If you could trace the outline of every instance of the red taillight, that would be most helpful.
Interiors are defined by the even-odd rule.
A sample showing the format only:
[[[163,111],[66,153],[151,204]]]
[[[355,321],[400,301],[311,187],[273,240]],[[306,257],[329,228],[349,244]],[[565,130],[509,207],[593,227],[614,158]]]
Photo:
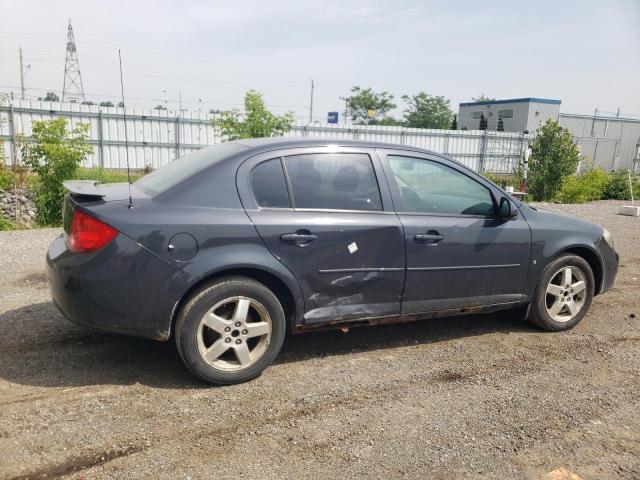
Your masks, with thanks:
[[[118,231],[112,227],[77,209],[73,213],[70,229],[68,236],[68,246],[70,250],[76,253],[85,253],[95,251],[105,246],[113,240],[117,235]]]

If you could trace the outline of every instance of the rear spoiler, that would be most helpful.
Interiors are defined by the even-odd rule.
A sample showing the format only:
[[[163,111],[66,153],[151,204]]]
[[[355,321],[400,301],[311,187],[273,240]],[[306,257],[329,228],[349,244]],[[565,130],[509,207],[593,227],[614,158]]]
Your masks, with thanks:
[[[102,192],[99,188],[100,181],[90,180],[72,180],[63,182],[64,188],[68,190],[71,194],[75,196],[86,197],[101,198],[105,197],[105,193]]]

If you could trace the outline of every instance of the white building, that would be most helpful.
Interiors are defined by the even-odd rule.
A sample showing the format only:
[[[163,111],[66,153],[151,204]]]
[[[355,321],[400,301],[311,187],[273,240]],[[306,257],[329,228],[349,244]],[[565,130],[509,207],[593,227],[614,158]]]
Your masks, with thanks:
[[[533,132],[548,119],[558,120],[561,101],[552,99],[532,98],[514,99],[460,103],[457,121],[458,129],[475,130],[479,129],[480,123],[483,115],[487,122],[487,130],[498,130],[498,119],[502,118],[504,131],[511,132]]]

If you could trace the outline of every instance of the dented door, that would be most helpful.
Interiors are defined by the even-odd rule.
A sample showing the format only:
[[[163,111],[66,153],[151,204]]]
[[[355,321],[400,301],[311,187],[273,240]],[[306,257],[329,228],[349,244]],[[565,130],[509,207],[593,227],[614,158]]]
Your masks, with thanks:
[[[349,148],[329,151],[325,148],[287,151],[280,159],[291,203],[282,209],[283,198],[277,202],[278,208],[260,206],[255,197],[259,192],[253,192],[253,198],[247,198],[252,189],[251,179],[238,179],[239,190],[247,212],[270,252],[296,276],[304,295],[305,306],[304,323],[315,323],[357,318],[396,315],[400,313],[405,271],[405,251],[402,226],[391,205],[390,196],[386,183],[377,181],[382,173],[375,151]],[[249,177],[268,156],[263,156],[242,166],[239,174]],[[270,168],[270,173],[254,181],[253,190],[260,190],[260,185],[265,183],[274,184],[281,182]]]
[[[269,250],[297,277],[305,296],[305,323],[312,323],[362,317],[394,315],[400,312],[402,289],[404,278],[404,248],[401,225],[397,216],[384,214],[261,211],[249,213]],[[283,241],[281,235],[296,232],[317,236],[313,241]]]

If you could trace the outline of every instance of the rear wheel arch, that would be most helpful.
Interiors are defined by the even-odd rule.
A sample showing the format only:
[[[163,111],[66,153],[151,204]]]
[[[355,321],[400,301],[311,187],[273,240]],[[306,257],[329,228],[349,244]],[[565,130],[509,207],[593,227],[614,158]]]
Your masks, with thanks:
[[[215,281],[228,277],[243,277],[252,279],[264,285],[273,292],[280,302],[284,311],[288,329],[292,328],[296,321],[298,310],[294,296],[290,288],[283,280],[273,273],[263,269],[252,267],[238,267],[220,270],[209,274],[201,278],[186,291],[183,294],[173,310],[171,317],[171,337],[173,337],[177,318],[182,309],[196,291],[205,286]]]

